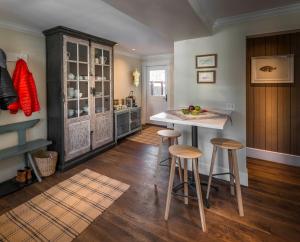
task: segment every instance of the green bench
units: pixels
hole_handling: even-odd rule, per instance
[[[31,152],[35,151],[42,148],[46,147],[53,142],[43,139],[38,139],[31,141],[26,141],[26,130],[36,125],[40,120],[40,119],[31,120],[17,123],[0,126],[0,135],[5,133],[14,132],[18,132],[18,145],[0,150],[0,160],[3,160],[20,155],[24,155],[25,161],[25,165],[31,167],[38,181],[41,183],[42,179],[34,161],[32,157]]]

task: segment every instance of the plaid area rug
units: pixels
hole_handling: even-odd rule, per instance
[[[0,218],[0,241],[62,241],[64,242],[71,241],[75,238],[107,208],[129,188],[129,185],[105,176],[87,169],[58,184],[27,202],[4,214]]]
[[[157,131],[161,130],[166,129],[166,128],[155,126],[152,126],[142,129],[141,133],[138,133],[132,136],[130,136],[126,139],[133,141],[146,144],[159,146],[160,142],[160,138],[157,134]]]

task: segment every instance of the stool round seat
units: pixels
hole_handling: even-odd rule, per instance
[[[181,133],[179,131],[166,129],[167,130],[159,130],[157,133],[159,136],[169,138],[176,138],[181,136]]]
[[[202,152],[198,149],[194,147],[186,145],[173,145],[169,147],[169,152],[174,156],[185,159],[194,159],[198,158],[202,156]]]
[[[235,150],[241,149],[244,148],[244,145],[238,141],[232,140],[233,139],[219,138],[213,138],[212,140],[211,138],[211,143],[216,146],[224,149]]]

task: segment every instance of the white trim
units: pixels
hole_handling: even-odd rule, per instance
[[[251,21],[263,18],[263,17],[267,17],[281,15],[299,12],[300,10],[300,3],[295,3],[297,4],[293,4],[285,6],[279,7],[263,10],[243,14],[239,15],[222,18],[216,19],[213,25],[213,29],[214,29],[227,25],[239,23],[244,22]]]
[[[247,157],[248,157],[265,160],[288,165],[300,167],[300,156],[276,152],[271,151],[263,150],[252,148],[247,147],[246,152]]]
[[[213,19],[209,16],[205,10],[205,6],[198,0],[188,0],[189,3],[192,8],[196,14],[204,24],[209,33],[213,32],[212,31],[213,23],[214,23]]]
[[[169,53],[167,54],[151,55],[143,56],[142,60],[144,61],[142,62],[148,63],[146,62],[151,62],[151,66],[153,63],[152,62],[156,62],[154,63],[155,64],[161,65],[157,63],[159,62],[160,63],[167,63],[172,62],[172,61],[174,57],[173,53]]]
[[[37,29],[33,28],[27,26],[14,23],[6,21],[0,20],[0,28],[6,29],[29,34],[34,35],[39,37],[43,37],[43,32]]]

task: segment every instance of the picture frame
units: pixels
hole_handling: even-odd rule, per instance
[[[283,83],[289,84],[294,83],[294,55],[280,55],[276,56],[267,56],[251,57],[251,83],[254,84],[285,84]]]
[[[208,84],[212,84],[216,83],[216,71],[214,70],[206,70],[202,71],[197,71],[197,83],[200,84],[204,83]]]
[[[195,59],[196,69],[211,68],[216,68],[217,66],[217,54],[208,54],[204,55],[196,55]]]

